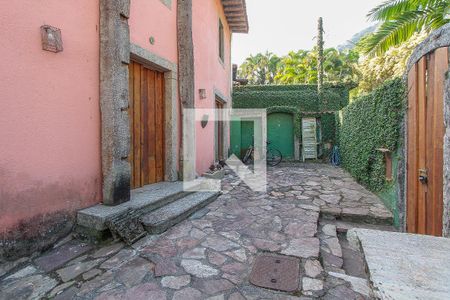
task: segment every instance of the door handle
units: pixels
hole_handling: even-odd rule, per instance
[[[419,181],[424,184],[427,184],[428,182],[428,170],[426,169],[419,169]]]

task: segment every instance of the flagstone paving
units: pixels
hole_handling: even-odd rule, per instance
[[[223,194],[213,203],[161,235],[147,236],[130,247],[118,242],[93,249],[84,246],[80,241],[74,240],[34,260],[21,260],[19,265],[0,278],[0,299],[38,299],[45,296],[57,299],[305,299],[313,298],[336,299],[370,299],[370,292],[366,280],[346,275],[343,266],[342,250],[336,232],[336,226],[329,224],[318,227],[321,210],[330,216],[347,216],[365,218],[372,222],[388,222],[393,218],[378,198],[360,186],[342,170],[325,164],[295,164],[268,169],[268,189],[266,193],[252,191],[230,173],[223,182]],[[249,277],[256,255],[265,252],[272,252],[301,258],[300,285],[295,293],[285,293],[256,287],[249,283]]]

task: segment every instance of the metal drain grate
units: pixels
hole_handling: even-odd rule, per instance
[[[250,283],[257,286],[282,291],[293,292],[299,289],[299,268],[300,260],[297,258],[273,254],[263,254],[256,258],[250,277]]]

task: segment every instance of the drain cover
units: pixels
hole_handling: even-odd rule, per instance
[[[292,292],[298,290],[299,286],[299,268],[300,260],[297,258],[273,254],[263,254],[256,258],[250,277],[250,282],[257,286],[281,291]]]

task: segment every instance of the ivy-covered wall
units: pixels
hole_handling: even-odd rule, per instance
[[[233,94],[233,108],[266,108],[268,114],[276,112],[282,112],[294,114],[294,133],[301,141],[301,119],[304,117],[311,117],[320,118],[322,130],[322,142],[332,144],[336,142],[336,116],[335,112],[340,110],[348,104],[349,100],[349,90],[354,87],[350,85],[330,85],[325,87],[324,92],[324,100],[321,104],[317,91],[317,85],[264,85],[260,86],[245,86],[235,87]],[[239,128],[238,124],[233,124],[231,128],[232,143],[231,148],[234,154],[239,155],[240,146],[238,146],[239,136]]]
[[[388,182],[385,177],[385,167],[384,154],[376,149],[387,148],[392,152],[394,166],[398,161],[397,152],[400,139],[400,129],[403,112],[405,86],[400,78],[385,82],[381,87],[366,95],[355,99],[343,110],[342,123],[339,129],[339,140],[342,165],[355,179],[380,196],[385,202],[387,206],[392,209],[396,219],[398,222],[398,214],[396,207],[397,198],[394,192],[396,182]]]
[[[349,98],[349,89],[353,87],[349,85],[336,85],[326,86],[324,90],[324,104],[320,103],[316,85],[263,85],[259,86],[245,86],[235,87],[233,94],[233,108],[260,108],[283,107],[291,107],[297,109],[301,112],[313,112],[336,111],[340,110],[348,104]]]

